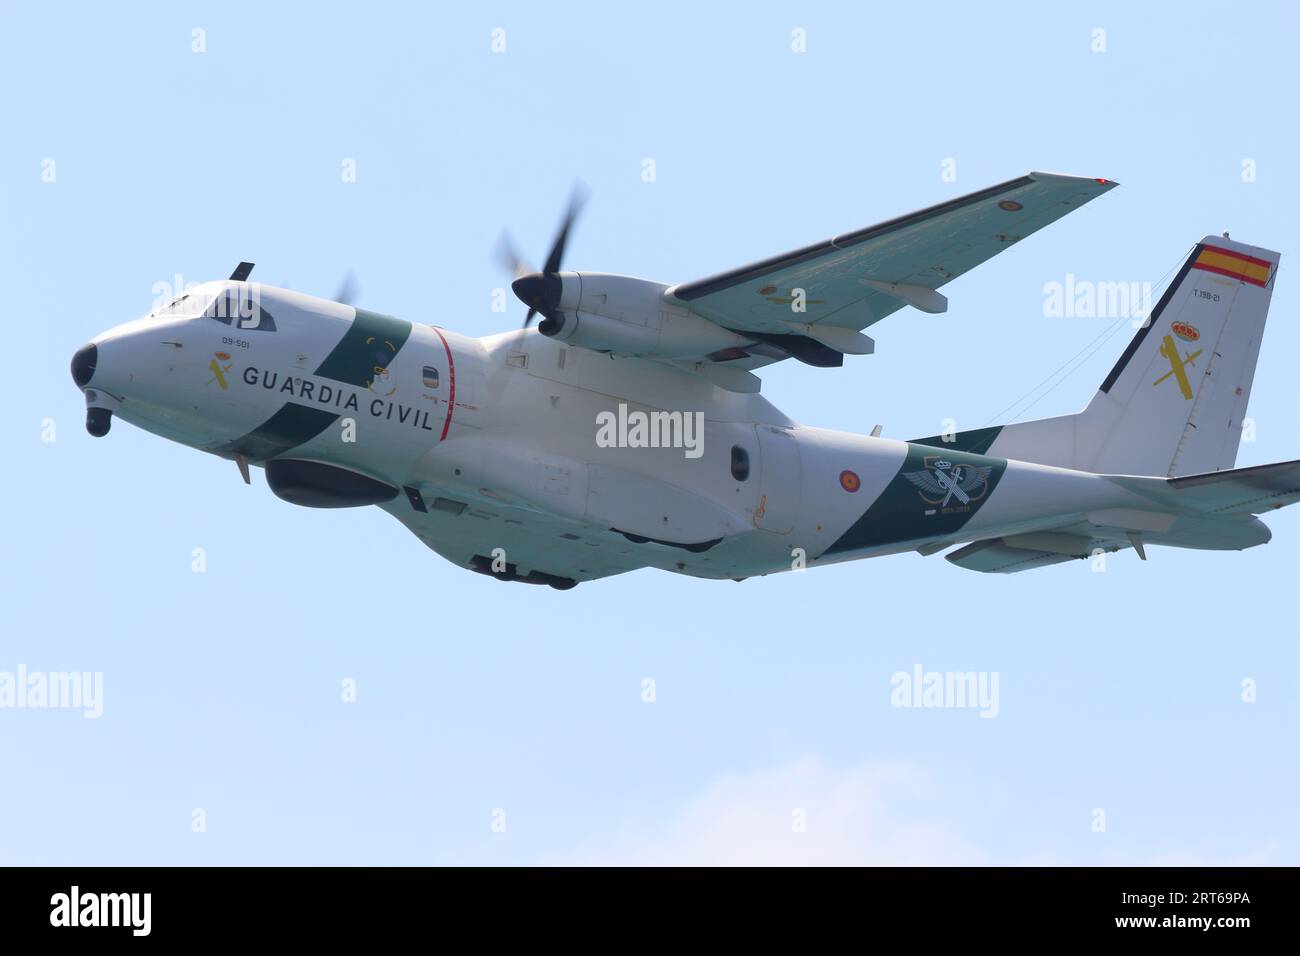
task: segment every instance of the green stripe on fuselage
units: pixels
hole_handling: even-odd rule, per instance
[[[408,339],[412,327],[410,322],[357,308],[355,319],[343,337],[316,370],[315,375],[362,388],[368,387],[377,373],[386,369]],[[288,402],[262,424],[247,434],[216,450],[219,455],[241,454],[253,461],[264,461],[282,454],[314,438],[339,418],[338,414],[319,408]]]
[[[314,438],[339,418],[338,414],[322,409],[289,402],[285,404],[265,422],[249,433],[221,448],[216,452],[227,455],[240,454],[253,461],[263,461],[281,454]]]
[[[316,375],[364,388],[368,386],[378,370],[386,369],[408,338],[412,329],[411,322],[357,308],[355,320],[345,335],[316,370]]]
[[[866,511],[824,554],[830,555],[955,534],[970,520],[992,493],[1007,467],[1007,461],[944,447],[934,447],[910,442],[907,454],[900,470]]]
[[[946,440],[942,435],[910,440],[911,444],[918,444],[982,455],[986,454],[1002,430],[1003,426],[995,426],[959,432],[953,435],[951,440]]]

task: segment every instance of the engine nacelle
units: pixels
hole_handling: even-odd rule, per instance
[[[667,287],[659,283],[624,276],[586,273],[563,273],[565,307],[538,324],[539,331],[546,336],[598,351],[629,355],[685,359],[697,359],[721,350],[742,347],[752,342],[668,301],[662,296]]]

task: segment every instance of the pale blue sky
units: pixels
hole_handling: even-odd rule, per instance
[[[873,330],[878,353],[829,372],[789,363],[764,371],[764,395],[800,422],[904,437],[935,433],[945,418],[981,426],[1090,342],[1109,320],[1043,317],[1043,283],[1066,279],[1157,281],[1201,235],[1222,231],[1284,253],[1250,410],[1259,430],[1239,464],[1300,458],[1297,293],[1288,265],[1299,251],[1294,5],[1265,3],[1227,17],[1222,4],[811,5],[790,2],[730,5],[635,3],[587,14],[531,5],[18,4],[0,35],[2,252],[11,319],[4,408],[6,526],[0,668],[104,671],[105,714],[0,710],[0,863],[518,863],[579,860],[1300,862],[1296,580],[1300,508],[1269,517],[1274,543],[1240,555],[1153,550],[1146,565],[1125,552],[1099,575],[1080,562],[1008,577],[979,575],[915,554],[731,584],[644,571],[562,592],[499,583],[450,566],[380,511],[311,512],[241,484],[233,466],[121,424],[103,441],[88,437],[67,360],[92,334],[148,311],[156,281],[217,279],[248,258],[262,280],[329,295],[354,268],[364,306],[479,336],[515,325],[523,307],[492,313],[490,290],[505,283],[490,255],[502,227],[539,260],[575,178],[592,190],[567,260],[577,267],[684,282],[1039,169],[1115,178],[1123,186],[950,286],[947,316],[900,312]],[[914,666],[1000,673],[1000,716],[891,708],[889,676]],[[1034,407],[1034,417],[1081,408],[1123,347],[1122,335]],[[359,703],[341,704],[339,682],[357,680]],[[808,833],[791,834],[791,809],[808,810]],[[207,549],[208,573],[191,573],[192,548]],[[1241,703],[1242,679],[1258,680],[1258,703]],[[208,833],[191,833],[191,809],[207,810]],[[192,29],[206,29],[207,53],[191,53]],[[507,833],[490,832],[492,809],[505,808]],[[641,703],[644,677],[657,680],[657,703]],[[807,53],[791,52],[792,29],[806,29]],[[356,159],[358,183],[341,182],[343,159]],[[1106,833],[1090,832],[1092,809],[1106,810]],[[1106,53],[1091,53],[1093,28],[1106,29]],[[506,29],[506,53],[490,52],[495,27]],[[657,182],[641,182],[644,158],[656,160]],[[944,159],[956,160],[957,183],[941,181]]]

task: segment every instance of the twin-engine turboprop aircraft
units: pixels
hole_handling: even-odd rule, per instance
[[[704,578],[732,579],[912,550],[985,572],[1014,572],[1131,547],[1145,560],[1147,545],[1233,551],[1268,542],[1271,533],[1255,516],[1300,498],[1300,462],[1233,468],[1280,255],[1218,236],[1200,240],[1086,409],[1079,414],[907,441],[831,431],[794,423],[761,396],[755,369],[789,358],[822,368],[874,350],[863,330],[902,308],[944,312],[943,285],[1108,190],[1114,182],[1036,172],[933,207],[705,279],[671,286],[612,274],[561,271],[572,208],[540,273],[520,267],[512,288],[529,309],[524,329],[478,338],[247,280],[252,266],[243,262],[230,279],[197,286],[153,314],[105,332],[75,353],[71,374],[86,396],[88,431],[104,436],[113,417],[235,462],[248,482],[250,465],[261,466],[275,495],[314,508],[379,505],[452,563],[501,578],[568,589],[577,583],[648,566]]]

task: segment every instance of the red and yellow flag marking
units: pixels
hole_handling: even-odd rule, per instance
[[[1265,286],[1269,275],[1270,263],[1265,260],[1221,248],[1207,246],[1202,249],[1192,267],[1237,279],[1259,286]]]

